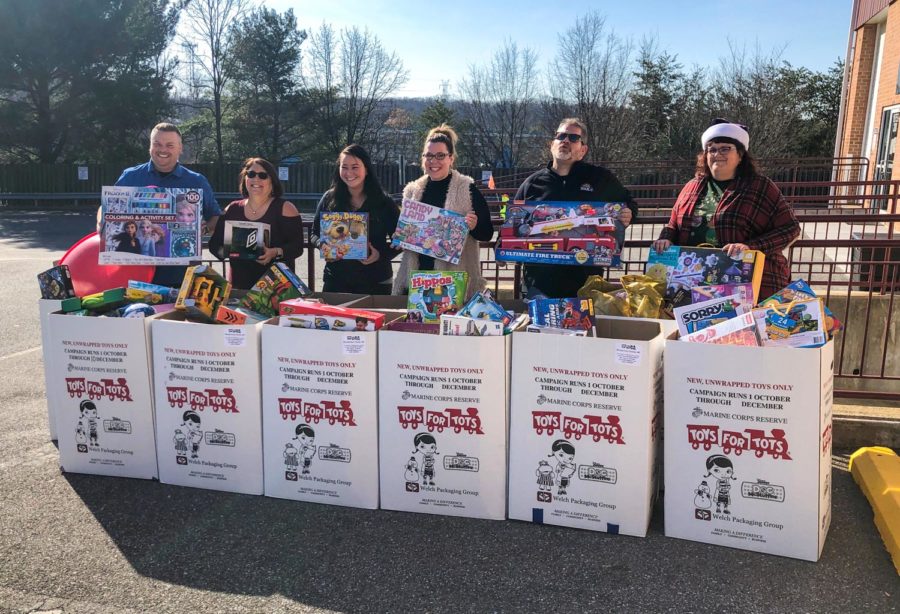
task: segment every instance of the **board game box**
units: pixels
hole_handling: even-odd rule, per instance
[[[692,333],[682,336],[681,340],[689,342],[708,343],[727,345],[761,346],[761,342],[757,326],[752,313],[745,312],[733,318],[719,322]]]
[[[594,326],[593,317],[593,303],[592,299],[568,298],[556,299],[540,298],[528,302],[529,315],[534,326],[545,326],[566,329],[592,330]]]
[[[408,302],[409,318],[414,321],[420,321],[428,323],[437,323],[442,314],[454,314],[463,306],[464,302],[468,278],[468,273],[461,271],[414,271],[410,273]]]
[[[818,347],[825,344],[828,340],[822,299],[800,300],[781,305],[771,305],[767,307],[755,309],[753,313],[763,346],[786,347]]]
[[[750,310],[750,306],[739,304],[737,295],[732,295],[674,308],[674,314],[680,335],[687,335],[731,319]]]
[[[654,277],[665,277],[667,284],[665,297],[673,307],[677,307],[690,304],[692,299],[691,289],[696,286],[704,286],[737,283],[751,283],[753,290],[754,303],[758,298],[765,256],[760,250],[746,250],[736,258],[729,257],[723,250],[714,248],[672,246],[660,253],[653,249],[649,251],[645,272]]]
[[[322,212],[320,216],[320,245],[322,257],[327,260],[365,260],[368,256],[368,213],[360,212]]]
[[[392,247],[412,251],[454,264],[458,264],[469,230],[463,215],[414,200],[404,199],[396,229],[392,237]]]
[[[37,275],[41,293],[41,298],[61,300],[76,297],[70,272],[67,265],[59,265],[42,272]]]

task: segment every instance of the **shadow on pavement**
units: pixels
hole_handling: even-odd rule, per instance
[[[41,248],[57,251],[65,251],[80,238],[94,231],[96,224],[96,209],[83,207],[67,209],[53,209],[29,210],[18,208],[2,207],[0,211],[0,238],[7,241],[15,242],[19,247],[32,248]]]
[[[338,611],[583,610],[634,608],[677,611],[714,609],[835,611],[888,610],[895,606],[896,577],[884,548],[877,543],[867,503],[846,471],[834,470],[835,503],[833,524],[822,559],[818,564],[672,539],[663,537],[662,511],[658,505],[649,537],[642,539],[514,522],[493,522],[392,512],[360,510],[170,486],[142,481],[69,474],[65,477],[137,572],[163,582],[232,595],[267,597],[281,595],[294,602]],[[849,582],[854,590],[839,590]],[[867,580],[862,588],[854,578]]]

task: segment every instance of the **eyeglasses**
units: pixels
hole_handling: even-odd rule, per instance
[[[451,154],[442,152],[437,154],[427,153],[422,155],[422,158],[429,162],[433,160],[442,161],[449,157]]]
[[[266,180],[269,178],[269,174],[265,171],[259,172],[252,170],[246,171],[246,177],[252,179],[257,177],[262,180]]]
[[[560,141],[565,141],[567,138],[569,142],[573,143],[577,143],[582,139],[582,135],[572,133],[560,132],[555,135],[555,140]]]
[[[707,147],[705,151],[707,155],[715,156],[720,154],[726,156],[730,154],[736,147],[729,145],[724,145],[719,147]]]

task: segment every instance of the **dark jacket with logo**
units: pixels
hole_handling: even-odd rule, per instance
[[[638,219],[638,209],[629,192],[610,171],[602,167],[579,161],[573,165],[568,175],[562,176],[552,170],[552,162],[527,178],[517,192],[514,200],[543,201],[624,202],[632,212],[632,224]],[[550,298],[575,297],[590,275],[604,275],[603,267],[558,265],[529,265],[524,266],[525,283],[529,287],[538,288]]]

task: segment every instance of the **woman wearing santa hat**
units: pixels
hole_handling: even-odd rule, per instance
[[[672,210],[670,219],[652,246],[660,253],[671,245],[695,246],[706,243],[721,248],[731,257],[747,249],[763,251],[766,259],[758,299],[766,298],[790,283],[790,270],[783,251],[800,235],[799,223],[777,186],[769,179],[759,174],[749,151],[750,137],[747,127],[718,118],[701,135],[702,150],[697,157],[696,175],[681,191]]]

